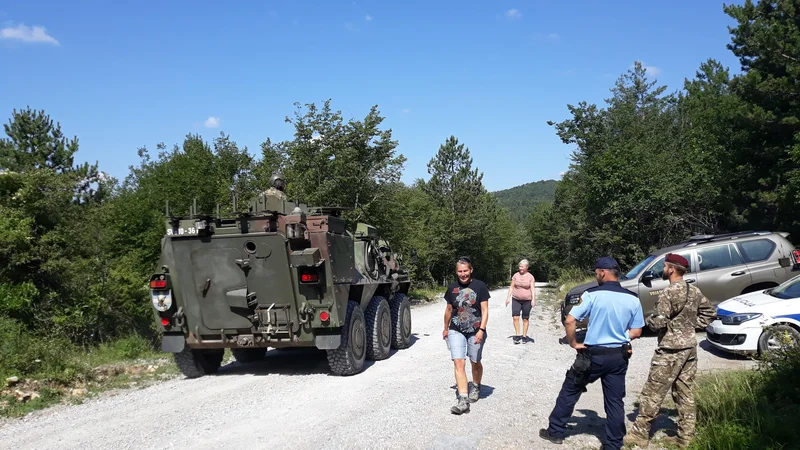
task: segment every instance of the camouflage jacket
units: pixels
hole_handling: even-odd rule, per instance
[[[687,284],[683,279],[672,284],[661,292],[656,305],[656,314],[649,316],[646,320],[647,326],[658,333],[658,347],[669,349],[684,349],[696,346],[695,328],[704,328],[714,319],[716,311],[698,287]]]

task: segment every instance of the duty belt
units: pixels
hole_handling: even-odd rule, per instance
[[[596,346],[587,346],[587,352],[591,354],[597,355],[614,354],[618,354],[621,352],[623,345],[619,345],[614,347],[603,347],[594,345]]]

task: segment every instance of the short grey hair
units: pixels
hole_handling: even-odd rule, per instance
[[[523,265],[527,267],[529,267],[529,261],[526,259],[522,259],[519,263],[519,265]]]

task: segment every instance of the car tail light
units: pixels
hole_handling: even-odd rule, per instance
[[[800,263],[800,249],[794,249],[792,252],[792,256],[794,264],[796,264]]]
[[[327,322],[330,318],[330,316],[328,312],[326,311],[322,311],[319,315],[320,320],[324,322]]]
[[[162,317],[161,320],[161,324],[166,327],[170,325],[170,319],[166,317]]]
[[[153,289],[164,289],[168,286],[166,280],[151,280],[150,283],[150,288]]]
[[[317,273],[304,273],[300,275],[301,282],[306,283],[313,283],[318,281],[319,277]]]

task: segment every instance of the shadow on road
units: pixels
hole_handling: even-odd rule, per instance
[[[331,375],[327,358],[326,351],[313,348],[289,348],[285,349],[268,349],[263,360],[245,363],[234,361],[220,368],[215,376],[226,376],[247,374],[260,376],[275,375],[302,375],[325,374]],[[410,337],[409,350],[420,339],[417,333],[413,333]],[[367,359],[364,364],[364,372],[377,362]],[[387,360],[391,359],[399,350],[392,349]]]
[[[701,336],[699,335],[697,336],[699,343],[699,348],[719,358],[728,360],[737,361],[744,361],[751,360],[752,358],[742,354],[727,352],[717,348],[710,343],[705,339],[705,335]]]
[[[494,387],[482,383],[480,390],[480,399],[488,398],[492,395],[495,389]],[[458,385],[454,384],[449,387],[453,390],[454,396],[458,395],[457,394],[457,386]],[[470,389],[472,383],[470,380],[469,385]]]

